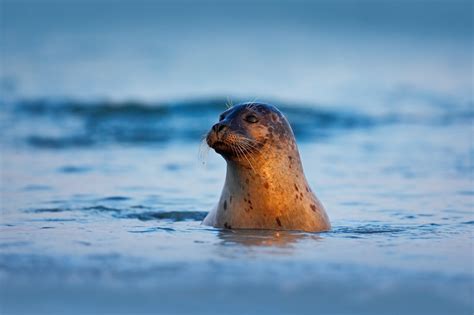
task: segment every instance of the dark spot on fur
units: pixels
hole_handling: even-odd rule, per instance
[[[246,182],[246,184],[249,184],[249,179],[247,177]]]
[[[264,186],[267,190],[269,188],[269,184],[266,182],[265,181]]]
[[[226,222],[224,224],[224,228],[229,229],[233,228],[231,226],[231,225]]]
[[[295,199],[298,199],[298,194],[296,194],[295,197]]]
[[[250,209],[254,210],[252,209],[254,209],[252,205],[250,205]]]
[[[247,202],[247,200],[248,199],[244,198],[244,202]]]
[[[310,205],[310,206],[312,210],[312,211],[316,212],[316,206],[313,204]]]
[[[223,207],[225,211],[227,208],[227,201],[224,201]]]
[[[277,216],[275,219],[276,219],[277,224],[281,227],[282,225],[280,220]]]
[[[251,206],[252,202],[249,198],[248,202]]]
[[[295,183],[294,185],[296,191],[299,191],[298,187]]]
[[[309,192],[310,191],[307,185],[306,187],[306,191]]]

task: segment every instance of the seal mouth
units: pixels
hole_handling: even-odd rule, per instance
[[[218,153],[223,153],[229,151],[231,151],[231,146],[215,133],[211,131],[211,132],[208,133],[206,140],[207,144],[212,148]]]
[[[219,133],[212,131],[209,132],[206,139],[207,144],[219,154],[227,158],[244,158],[245,155],[252,152],[259,148],[254,144],[256,140],[252,140],[241,134],[227,130],[225,133]]]
[[[216,135],[212,133],[210,133],[207,138],[207,142],[209,146],[210,147],[215,150],[215,152],[226,157],[232,157],[237,156],[235,145],[227,136],[219,137]]]
[[[217,141],[212,142],[212,144],[209,144],[210,147],[215,150],[215,152],[224,156],[234,156],[235,154],[235,149],[233,149],[233,145],[224,141],[220,140],[215,140]]]

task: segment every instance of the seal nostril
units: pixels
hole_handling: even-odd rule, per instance
[[[213,125],[212,130],[217,133],[221,131],[227,127],[225,125],[221,123],[216,123],[218,124]]]

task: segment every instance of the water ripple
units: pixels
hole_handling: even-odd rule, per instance
[[[123,214],[118,216],[119,218],[138,219],[142,221],[159,220],[169,220],[177,222],[178,221],[184,221],[188,220],[193,221],[200,221],[204,219],[208,212],[200,211],[182,211],[154,212],[150,211],[148,212]]]

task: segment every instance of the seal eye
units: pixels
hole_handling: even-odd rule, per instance
[[[255,115],[251,114],[244,117],[246,118],[244,118],[247,122],[251,123],[255,123],[258,122],[258,118]]]
[[[224,118],[224,114],[221,114],[219,117],[219,121],[223,120]]]

